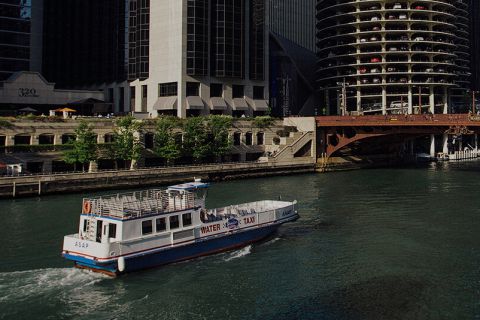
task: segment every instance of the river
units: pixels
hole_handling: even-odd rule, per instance
[[[262,242],[238,250],[128,275],[116,279],[75,269],[60,257],[63,234],[76,232],[81,200],[86,194],[73,194],[0,201],[0,319],[309,319],[480,319],[480,162],[473,162],[432,164],[420,167],[369,170],[230,181],[212,184],[206,206],[212,207],[269,198],[298,199],[301,218],[296,222],[283,225],[274,236]]]

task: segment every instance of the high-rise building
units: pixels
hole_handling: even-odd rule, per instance
[[[39,44],[34,34],[32,37],[32,24],[39,25],[37,21],[41,20],[38,8],[38,2],[34,4],[36,8],[32,8],[32,2],[25,0],[0,0],[0,81],[9,78],[14,72],[29,70],[31,69],[31,63],[35,64],[38,60],[38,55],[40,50],[33,50],[32,45],[32,41],[35,45]],[[32,13],[35,19],[40,19],[33,21]],[[37,45],[34,49],[38,49]]]
[[[83,88],[104,90],[107,101],[115,106],[111,111],[122,112],[128,111],[128,107],[127,60],[127,48],[128,8],[127,0],[43,0],[44,4],[43,45],[42,73],[47,80],[55,83],[58,88],[76,89]]]
[[[373,1],[355,1],[319,0],[317,8],[318,28],[317,32],[318,64],[318,89],[324,96],[324,104],[330,114],[417,113],[421,112],[442,113],[462,111],[464,104],[459,98],[463,96],[470,84],[469,67],[470,63],[469,44],[468,7],[466,1],[460,0],[441,1],[427,0],[416,2],[400,0],[394,2],[385,0]]]
[[[314,115],[318,113],[317,107],[318,101],[315,90],[315,71],[316,61],[315,57],[316,45],[316,0],[268,0],[270,40],[270,50],[269,55],[270,63],[270,104],[273,115],[283,117],[293,115]]]
[[[312,52],[316,52],[316,6],[317,0],[268,0],[269,20],[269,28],[271,32],[284,38]]]
[[[471,70],[472,75],[471,82],[472,89],[477,91],[480,90],[480,1],[476,0],[470,0],[470,6],[469,10],[470,14],[470,26],[471,34],[470,38],[471,58],[472,59]]]
[[[150,113],[153,117],[159,113],[175,114],[180,117],[191,115],[215,113],[239,115],[243,114],[264,113],[268,108],[268,57],[268,35],[265,21],[267,14],[264,0],[164,0],[160,1],[138,0],[130,0],[129,49],[129,60],[128,77],[130,81],[131,108],[137,112]]]

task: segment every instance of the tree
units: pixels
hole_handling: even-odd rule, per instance
[[[82,171],[86,170],[85,169],[84,164],[92,162],[98,160],[98,147],[97,143],[96,136],[89,124],[86,121],[82,120],[79,125],[75,131],[76,139],[68,142],[73,147],[70,149],[65,151],[63,155],[63,160],[67,163],[74,164],[74,170],[77,171],[77,163],[82,163]]]
[[[135,168],[137,160],[140,158],[142,149],[139,137],[139,131],[143,124],[130,115],[116,120],[115,125],[116,127],[113,136],[113,143],[110,150],[111,150],[110,155],[116,160],[122,160],[130,163],[130,167],[131,169]]]
[[[181,145],[177,142],[175,129],[180,127],[179,121],[177,117],[161,117],[157,119],[156,126],[156,130],[154,138],[154,151],[156,155],[167,160],[167,164],[171,164],[174,160],[179,158],[181,155]]]
[[[207,127],[208,135],[211,139],[208,139],[210,152],[209,153],[218,159],[230,152],[233,146],[233,141],[229,137],[229,130],[232,126],[232,117],[226,116],[214,115],[210,115],[207,119]]]
[[[192,117],[187,119],[183,127],[184,131],[183,150],[185,154],[193,157],[195,161],[199,161],[205,158],[209,155],[210,151],[210,145],[208,139],[208,135],[207,130],[204,119],[201,117]]]

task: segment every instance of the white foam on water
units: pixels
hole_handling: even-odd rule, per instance
[[[276,237],[274,238],[269,240],[262,244],[265,245],[270,245],[282,239],[281,237]]]
[[[229,261],[239,258],[241,258],[251,253],[252,246],[250,245],[234,252],[230,253],[228,257],[224,258],[224,261],[228,262]]]
[[[74,291],[94,284],[107,278],[107,276],[73,268],[48,268],[46,269],[41,269],[0,273],[0,285],[2,289],[0,292],[0,302],[15,301],[22,301],[30,298],[48,294],[57,291]]]

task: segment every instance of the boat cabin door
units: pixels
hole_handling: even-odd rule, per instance
[[[102,239],[102,238],[103,220],[97,220],[96,231],[96,242],[97,242],[101,243]]]

